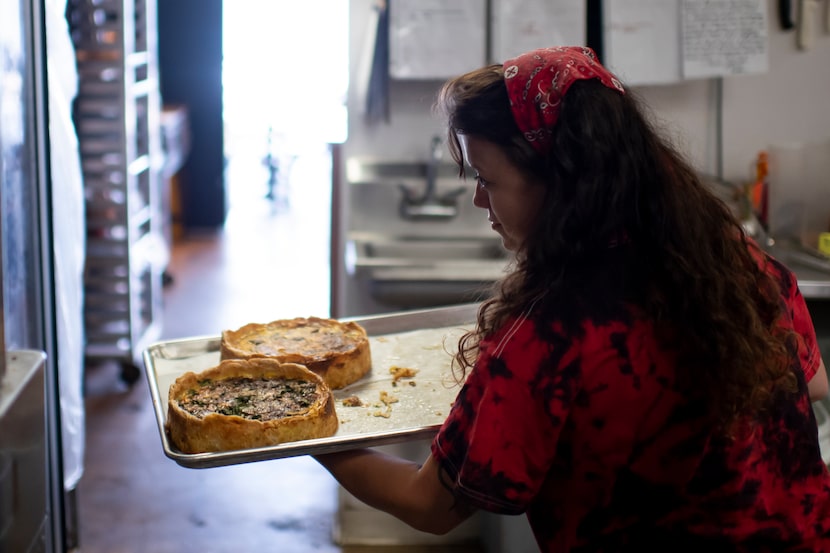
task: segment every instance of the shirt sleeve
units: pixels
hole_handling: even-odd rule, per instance
[[[761,254],[759,261],[763,270],[778,281],[786,311],[787,317],[783,318],[781,325],[791,325],[792,330],[798,335],[797,353],[799,365],[808,383],[815,375],[821,362],[821,356],[812,319],[804,299],[799,289],[796,275],[781,262],[768,254]]]
[[[544,375],[551,373],[550,347],[536,337],[532,323],[524,321],[488,340],[481,341],[479,359],[469,375],[447,419],[432,444],[432,454],[454,481],[460,494],[468,501],[482,509],[505,514],[523,513],[544,482],[554,456],[562,422],[566,419],[568,406],[575,392],[569,384],[554,392]],[[551,403],[556,403],[555,413],[551,413]]]
[[[797,286],[792,286],[793,292],[788,300],[788,304],[791,314],[793,329],[801,338],[798,350],[799,358],[807,383],[814,377],[820,364],[821,356],[812,319],[803,296]]]

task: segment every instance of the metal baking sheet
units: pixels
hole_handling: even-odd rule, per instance
[[[340,390],[334,390],[336,412],[340,423],[337,432],[332,437],[284,443],[274,446],[234,451],[187,454],[176,449],[170,441],[165,429],[168,389],[177,377],[188,371],[198,372],[219,364],[220,336],[197,337],[155,343],[143,351],[143,358],[164,453],[180,465],[189,468],[207,468],[364,447],[385,445],[429,437],[435,434],[447,415],[459,388],[451,369],[451,360],[461,334],[473,326],[477,304],[466,305],[349,319],[361,324],[369,334],[373,369],[361,380]],[[412,368],[419,372],[412,378],[399,380],[395,386],[389,370],[393,366]],[[364,406],[350,407],[343,405],[343,398],[357,395]],[[392,395],[398,401],[387,405],[379,401],[382,392]]]

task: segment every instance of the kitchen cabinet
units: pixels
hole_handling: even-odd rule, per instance
[[[0,446],[0,551],[6,552],[41,551],[51,551],[53,546],[49,530],[50,512],[48,499],[49,477],[45,391],[45,356],[44,352],[19,350],[4,352],[7,372],[0,379]]]

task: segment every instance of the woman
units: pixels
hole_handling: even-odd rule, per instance
[[[515,267],[480,309],[475,330],[462,337],[456,361],[467,379],[423,466],[364,449],[321,456],[317,459],[354,495],[420,529],[437,533],[449,531],[477,509],[506,514],[526,513],[541,551],[830,551],[830,474],[821,459],[810,401],[827,394],[827,378],[810,318],[793,275],[749,240],[728,209],[710,193],[690,166],[653,129],[633,97],[586,47],[540,49],[448,81],[437,101],[448,120],[450,149],[463,175],[471,168],[477,182],[473,203],[484,210],[506,248],[515,252]]]

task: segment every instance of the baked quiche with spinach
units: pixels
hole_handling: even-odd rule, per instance
[[[321,377],[300,364],[284,363],[268,358],[222,360],[219,365],[198,373],[190,372],[184,373],[171,385],[168,395],[168,414],[166,425],[171,442],[184,453],[218,452],[271,446],[289,442],[331,436],[337,431],[338,423],[331,390]]]

